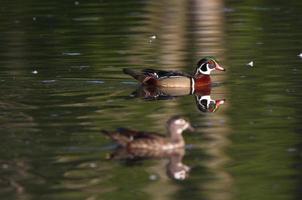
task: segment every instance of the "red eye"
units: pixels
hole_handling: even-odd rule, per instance
[[[208,62],[208,67],[211,69],[215,68],[215,62],[211,60],[209,61]]]

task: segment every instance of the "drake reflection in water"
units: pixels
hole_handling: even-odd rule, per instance
[[[191,168],[181,162],[185,154],[185,142],[183,137],[182,132],[186,130],[194,131],[194,128],[190,124],[190,123],[181,117],[177,116],[173,116],[167,123],[167,137],[160,134],[133,130],[122,128],[116,130],[111,132],[103,130],[104,135],[105,134],[119,145],[114,152],[109,155],[108,159],[117,159],[136,160],[152,158],[153,159],[168,159],[169,161],[166,167],[167,169],[167,175],[173,179],[182,180],[188,177],[188,173]]]
[[[209,84],[202,87],[201,87],[197,90],[195,90],[193,94],[191,93],[190,89],[186,88],[176,87],[163,87],[149,86],[141,85],[129,96],[133,97],[137,97],[141,98],[145,100],[168,100],[183,96],[192,95],[194,95],[195,99],[195,103],[198,110],[202,112],[215,112],[221,105],[225,103],[225,99],[219,99],[215,100],[211,98],[211,85]]]

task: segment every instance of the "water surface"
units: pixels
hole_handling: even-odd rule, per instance
[[[233,0],[201,1],[96,1],[15,1],[4,3],[0,10],[0,65],[0,107],[1,139],[0,156],[0,193],[1,199],[137,199],[213,199],[217,200],[246,199],[301,199],[301,68],[302,58],[298,56],[302,51],[302,24],[301,19],[302,3],[298,1],[268,1],[242,2]],[[109,161],[105,158],[114,150],[114,144],[101,133],[102,129],[111,130],[122,127],[165,133],[165,121],[175,114],[186,116],[197,129],[194,133],[184,133],[187,145],[183,163],[191,167],[189,178],[181,182],[170,178],[166,174],[167,159],[147,160],[134,162],[120,161]],[[136,82],[122,73],[122,68],[127,67],[138,69],[147,68],[180,70],[190,72],[194,70],[197,60],[206,55],[215,56],[227,69],[226,73],[216,72],[213,76],[213,87],[210,94],[213,99],[226,98],[226,103],[214,113],[202,113],[196,109],[194,95],[159,101],[146,101],[140,98],[132,98],[130,94],[137,88]],[[255,62],[253,67],[246,65],[251,61]]]

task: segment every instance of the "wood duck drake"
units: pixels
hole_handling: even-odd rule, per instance
[[[187,129],[193,131],[194,129],[189,122],[178,116],[175,116],[168,120],[167,124],[167,128],[168,134],[167,136],[159,135],[161,134],[133,130],[122,128],[112,132],[102,131],[121,147],[126,148],[129,153],[134,152],[137,150],[144,150],[148,153],[152,154],[157,152],[155,151],[166,151],[178,148],[184,147],[185,143],[184,138],[183,140],[182,132]]]
[[[187,88],[190,92],[192,94],[201,87],[205,85],[209,85],[211,83],[210,74],[213,70],[225,71],[225,69],[219,65],[215,59],[211,57],[205,57],[199,61],[193,75],[181,72],[175,71],[168,71],[149,69],[145,69],[141,71],[137,71],[130,69],[123,69],[123,72],[131,76],[137,80],[143,85],[165,87]]]

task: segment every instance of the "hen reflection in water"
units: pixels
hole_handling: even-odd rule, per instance
[[[194,129],[189,122],[178,116],[176,116],[167,121],[167,130],[168,132],[167,137],[157,133],[138,131],[127,129],[121,128],[115,131],[111,132],[107,131],[103,131],[103,133],[110,137],[114,141],[118,144],[118,148],[111,155],[110,153],[109,159],[122,159],[133,160],[151,158],[156,158],[158,159],[165,158],[169,160],[169,162],[167,165],[167,172],[168,176],[174,179],[182,180],[188,177],[189,167],[182,163],[182,160],[185,154],[185,142],[183,137],[182,132],[186,130],[194,131]]]

